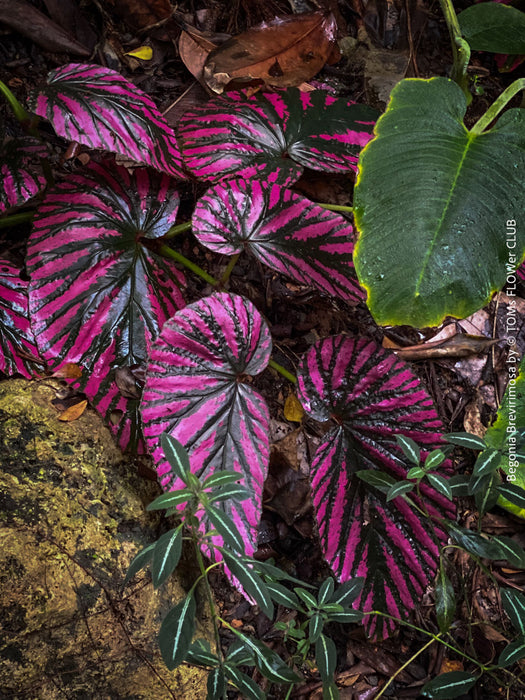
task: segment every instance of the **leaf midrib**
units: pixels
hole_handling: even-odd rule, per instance
[[[416,298],[420,296],[420,288],[424,280],[426,270],[440,234],[456,188],[457,183],[470,147],[476,135],[466,129],[467,143],[460,161],[457,167],[448,198],[443,208],[442,214],[435,231],[433,238],[423,261],[420,274],[415,286],[414,297]]]

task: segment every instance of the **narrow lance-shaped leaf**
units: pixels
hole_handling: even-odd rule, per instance
[[[292,87],[285,92],[247,97],[240,93],[230,93],[184,115],[179,125],[183,156],[188,169],[198,178],[215,181],[234,175],[249,179],[256,175],[274,182],[289,184],[300,177],[303,167],[329,172],[348,172],[356,169],[359,151],[370,139],[377,112],[368,107],[332,97],[322,90],[306,94]]]
[[[405,479],[408,467],[406,458],[395,439],[396,434],[404,434],[429,451],[439,446],[442,427],[428,394],[405,362],[368,340],[337,336],[316,343],[302,359],[298,373],[298,394],[305,411],[317,420],[324,421],[336,416],[337,424],[328,431],[319,445],[312,464],[312,485],[314,506],[325,557],[341,582],[361,575],[364,579],[363,591],[353,605],[363,610],[380,609],[396,617],[404,617],[418,602],[434,576],[439,562],[438,542],[446,540],[446,532],[432,525],[432,518],[454,511],[451,502],[424,483],[420,484],[423,501],[411,493],[411,498],[430,514],[430,518],[417,513],[402,497],[387,501],[383,491],[356,477],[355,472],[369,470],[373,474],[381,472],[393,482]],[[378,637],[387,635],[392,625],[369,615],[366,624],[369,633]],[[445,473],[451,468],[446,462],[442,468]]]
[[[153,584],[156,588],[166,581],[178,565],[182,551],[182,524],[177,527],[163,534],[157,541],[153,552],[152,571]]]
[[[9,140],[0,149],[0,214],[13,207],[19,206],[40,192],[45,187],[46,183],[42,168],[40,159],[47,158],[49,154],[46,147],[39,141],[30,137]]]
[[[456,602],[454,589],[447,575],[442,560],[440,563],[435,589],[435,605],[438,624],[440,631],[444,634],[448,631],[453,620],[456,608]]]
[[[453,700],[467,693],[477,682],[478,678],[470,673],[461,671],[454,671],[439,675],[424,685],[422,689],[422,695],[437,700]]]
[[[164,431],[176,438],[188,450],[192,472],[201,480],[214,473],[234,470],[250,493],[250,498],[241,502],[231,501],[220,505],[232,519],[244,540],[248,553],[253,552],[256,545],[256,532],[262,505],[262,491],[269,459],[268,433],[269,417],[267,406],[261,396],[242,380],[244,376],[261,372],[268,363],[271,350],[271,339],[268,327],[252,303],[236,295],[219,292],[187,306],[166,323],[158,340],[153,344],[142,406],[145,435],[164,489],[181,488],[182,482],[174,477],[159,445],[159,437]],[[207,519],[202,518],[202,528],[210,528]]]
[[[159,633],[159,644],[164,661],[168,669],[172,670],[178,666],[185,659],[190,647],[195,628],[196,604],[193,590],[191,590],[184,599],[173,608],[169,612],[163,620]]]
[[[0,371],[10,375],[18,373],[28,378],[34,376],[38,361],[38,352],[29,319],[28,310],[28,282],[22,278],[22,271],[6,259],[0,259]]]
[[[27,265],[31,278],[29,293],[30,318],[40,353],[53,368],[64,361],[82,364],[87,370],[80,385],[101,413],[111,420],[116,411],[126,412],[128,400],[133,409],[134,426],[140,425],[136,411],[140,390],[140,372],[136,382],[133,372],[146,362],[150,343],[159,334],[161,326],[184,302],[179,288],[185,280],[172,262],[162,259],[141,244],[140,238],[154,239],[163,235],[175,221],[179,199],[172,178],[139,168],[131,176],[125,168],[107,162],[89,166],[82,175],[75,175],[49,191],[35,218],[33,231],[29,240]],[[126,423],[125,415],[117,427],[121,430]]]
[[[267,266],[303,284],[312,285],[324,292],[355,303],[364,299],[364,293],[357,281],[352,262],[354,233],[351,224],[342,217],[279,185],[268,186],[256,180],[250,181],[236,179],[213,186],[198,202],[192,218],[193,232],[202,244],[215,252],[232,255],[246,249]]]
[[[118,154],[176,177],[184,177],[180,153],[175,135],[150,97],[114,70],[96,65],[72,63],[58,68],[49,73],[46,86],[39,92],[34,93],[30,101],[30,107],[35,113],[51,122],[57,134],[71,141],[75,141],[90,148],[99,149]]]

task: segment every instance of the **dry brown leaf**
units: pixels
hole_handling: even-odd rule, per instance
[[[178,48],[180,57],[186,67],[197,80],[201,81],[204,66],[208,56],[211,51],[217,48],[217,44],[213,42],[197,31],[189,28],[181,32],[179,39]]]
[[[245,84],[255,81],[276,87],[286,87],[297,86],[313,77],[333,55],[337,28],[333,13],[317,11],[303,14],[277,17],[270,22],[258,25],[241,34],[230,39],[209,54],[204,67],[203,75],[206,85],[219,95],[230,82]]]
[[[400,358],[411,361],[444,358],[453,358],[464,357],[485,352],[489,348],[502,340],[498,339],[492,339],[481,336],[477,336],[460,333],[444,340],[427,342],[423,344],[400,348],[394,350]]]
[[[58,417],[59,421],[69,422],[73,421],[79,418],[84,412],[88,404],[87,400],[83,400],[78,403],[71,406],[61,413]]]
[[[59,368],[50,375],[55,378],[72,379],[77,379],[81,378],[82,374],[82,370],[80,366],[74,363],[66,363]]]
[[[109,4],[112,5],[115,10],[126,22],[130,26],[136,29],[141,30],[154,26],[160,22],[170,17],[172,13],[172,8],[169,0],[109,0]]]
[[[284,417],[288,420],[292,422],[301,422],[304,415],[304,410],[300,402],[295,394],[291,392],[288,396],[285,401],[284,408]]]

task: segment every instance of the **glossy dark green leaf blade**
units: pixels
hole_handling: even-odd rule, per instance
[[[223,670],[218,666],[210,671],[207,681],[207,700],[221,700],[223,699],[226,687],[226,681]]]
[[[191,592],[167,614],[162,623],[159,633],[159,645],[163,659],[169,670],[172,670],[185,660],[187,654],[190,647],[195,628],[196,605],[193,591],[189,591]]]
[[[447,575],[441,560],[435,587],[435,607],[438,624],[440,630],[444,635],[449,629],[451,624],[454,619],[456,608],[456,600],[453,586]]]
[[[187,483],[187,473],[191,471],[188,453],[184,447],[177,439],[165,432],[160,435],[160,443],[164,456],[176,477]]]
[[[266,586],[273,601],[274,601],[278,604],[291,609],[300,610],[301,606],[297,597],[294,593],[284,586],[276,582],[266,582]]]
[[[191,491],[187,489],[181,489],[179,490],[162,494],[158,497],[146,507],[146,511],[165,510],[174,508],[188,501],[192,495]]]
[[[316,612],[310,619],[308,629],[309,635],[309,639],[311,643],[315,643],[319,638],[322,633],[324,624],[322,615]]]
[[[222,555],[227,566],[230,571],[237,579],[247,594],[253,598],[262,610],[270,619],[273,617],[274,607],[268,590],[266,584],[258,573],[254,570],[249,562],[241,557],[234,555],[223,548],[221,548]]]
[[[454,671],[439,675],[424,685],[421,692],[425,696],[437,700],[453,700],[460,697],[468,692],[476,683],[478,678],[467,672],[459,671]]]
[[[392,91],[387,110],[376,123],[374,139],[361,152],[358,177],[354,195],[354,215],[359,235],[354,254],[354,263],[360,282],[368,291],[367,303],[376,321],[382,325],[437,326],[448,316],[464,318],[485,305],[495,292],[504,285],[507,275],[519,266],[525,253],[525,230],[517,230],[515,259],[509,263],[509,254],[502,228],[513,212],[522,211],[525,201],[522,178],[525,167],[525,109],[511,109],[504,112],[493,127],[480,133],[465,127],[466,98],[461,88],[451,80],[437,76],[428,80],[408,79],[400,81]]]
[[[245,545],[242,537],[232,519],[222,510],[210,504],[205,507],[205,512],[211,524],[216,530],[221,537],[224,543],[233,550],[244,554]]]
[[[456,432],[458,433],[450,433],[443,436],[444,440],[449,443],[458,446],[476,450],[482,450],[486,449],[487,445],[483,439],[475,435],[468,433]]]
[[[415,483],[405,482],[398,482],[391,486],[386,493],[387,499],[385,500],[390,501],[395,498],[411,492],[415,487]]]
[[[443,495],[446,498],[451,501],[453,500],[453,495],[447,479],[438,474],[428,473],[426,477],[431,486],[439,493]]]
[[[342,605],[344,607],[351,607],[362,591],[365,579],[361,577],[356,577],[342,583],[342,584],[338,586],[329,602]]]
[[[176,528],[164,533],[157,541],[154,550],[151,570],[154,588],[156,588],[166,581],[178,565],[182,551],[182,524]]]
[[[502,651],[498,659],[498,665],[505,668],[512,665],[525,658],[525,638],[522,636],[521,638],[507,645]]]
[[[476,51],[484,51],[503,54],[525,54],[525,13],[516,8],[496,2],[484,2],[468,7],[458,15],[458,21],[462,35],[467,41],[472,49]]]
[[[511,482],[507,482],[499,485],[498,490],[501,496],[511,503],[517,506],[521,509],[525,510],[525,489]]]
[[[451,523],[448,523],[448,527],[449,533],[456,543],[462,547],[468,552],[476,556],[489,559],[495,559],[504,558],[504,555],[499,546],[492,541],[475,532],[462,528]]]
[[[416,442],[412,438],[401,435],[395,435],[396,441],[401,448],[403,452],[410,462],[414,463],[415,465],[419,465],[420,459],[420,449]]]
[[[335,587],[335,582],[332,577],[328,577],[321,585],[319,590],[318,597],[318,601],[320,605],[323,605],[331,599],[334,593]]]
[[[130,564],[123,583],[123,587],[143,568],[149,564],[153,556],[153,553],[156,543],[152,543],[136,554]]]
[[[289,667],[285,663],[278,654],[267,646],[262,642],[258,640],[236,632],[237,636],[242,637],[246,645],[253,651],[256,664],[258,668],[264,676],[273,682],[283,684],[296,683],[302,679]]]
[[[191,644],[185,660],[194,664],[214,668],[219,662],[218,657],[211,650],[210,644],[208,640],[198,639]]]
[[[249,700],[266,700],[266,695],[253,679],[249,676],[241,671],[237,666],[230,663],[226,663],[224,668],[226,677],[232,681],[236,688],[242,693],[242,698],[246,697]]]
[[[502,551],[506,554],[506,559],[511,565],[519,567],[525,570],[525,549],[510,537],[499,535],[501,536],[494,536],[493,541],[497,543]]]
[[[525,635],[525,594],[509,588],[503,588],[500,593],[503,607],[510,619],[514,627],[521,635]]]
[[[474,466],[473,475],[477,477],[489,474],[496,471],[501,461],[501,456],[499,450],[492,448],[487,448],[479,455]]]
[[[337,658],[337,652],[335,644],[332,639],[321,633],[315,644],[315,657],[320,676],[324,683],[332,681],[336,666]]]

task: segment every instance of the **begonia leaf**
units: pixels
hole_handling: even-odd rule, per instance
[[[22,271],[6,259],[0,259],[0,371],[8,375],[21,374],[30,379],[35,373],[35,364],[39,359],[35,341],[30,325],[28,313],[28,298],[27,294],[28,282],[22,278]]]
[[[188,169],[199,179],[217,181],[233,175],[249,179],[255,175],[273,182],[289,184],[299,178],[304,167],[327,172],[348,172],[356,169],[360,149],[369,141],[377,113],[369,107],[352,103],[343,98],[337,99],[323,91],[303,93],[294,87],[285,92],[247,97],[241,93],[229,93],[185,114],[178,126],[184,160]]]
[[[49,72],[46,86],[31,96],[30,108],[38,115],[49,120],[59,136],[91,148],[115,153],[173,176],[184,178],[180,151],[174,133],[150,97],[114,70],[96,65],[71,63]]]
[[[80,386],[102,414],[113,422],[117,411],[123,415],[115,429],[123,446],[131,438],[130,431],[140,430],[137,411],[141,382],[123,389],[123,375],[146,363],[150,342],[157,337],[163,323],[185,303],[179,288],[185,280],[171,261],[165,261],[140,243],[141,238],[154,239],[163,235],[175,221],[179,199],[172,179],[144,168],[136,169],[132,175],[124,168],[107,161],[104,165],[92,164],[80,175],[74,175],[48,192],[35,217],[33,230],[28,243],[28,269],[31,279],[29,291],[30,318],[39,351],[53,369],[64,361],[78,363],[86,369]]]
[[[164,490],[183,487],[183,482],[173,473],[160,445],[160,437],[165,431],[179,441],[188,451],[192,473],[202,480],[214,473],[225,471],[238,472],[250,494],[250,499],[215,503],[233,520],[243,539],[249,554],[256,548],[256,532],[262,505],[262,492],[269,459],[269,413],[265,401],[244,379],[262,371],[268,363],[272,345],[268,326],[252,303],[240,296],[227,293],[215,293],[196,302],[177,312],[164,326],[160,336],[152,346],[145,388],[141,408],[145,436]],[[210,529],[207,519],[202,514],[201,525]]]
[[[382,490],[355,476],[357,471],[378,470],[397,480],[404,480],[411,464],[396,441],[396,433],[414,440],[426,453],[439,446],[442,426],[427,392],[406,363],[368,339],[337,336],[317,342],[303,358],[298,368],[298,395],[306,412],[319,421],[335,420],[336,424],[322,437],[312,464],[312,482],[313,500],[324,555],[340,581],[364,577],[363,590],[353,606],[365,611],[377,609],[403,619],[419,602],[424,591],[434,578],[439,561],[439,543],[447,539],[446,531],[433,524],[432,517],[423,516],[401,497],[388,501]],[[412,493],[409,497],[432,516],[439,517],[454,511],[450,502],[425,483],[420,484],[422,499]],[[387,636],[394,625],[382,618],[369,616],[365,624],[369,633],[377,638]],[[444,474],[450,467],[445,463],[440,468]]]
[[[192,220],[193,232],[202,244],[217,253],[232,255],[246,249],[267,266],[301,283],[314,286],[324,292],[355,303],[364,299],[364,291],[359,287],[352,263],[353,229],[350,223],[342,217],[279,185],[266,185],[256,180],[250,181],[236,179],[214,185],[197,203]]]
[[[47,148],[39,141],[30,137],[8,140],[0,149],[0,213],[22,204],[40,192],[46,186],[46,182],[39,159],[48,157]]]

